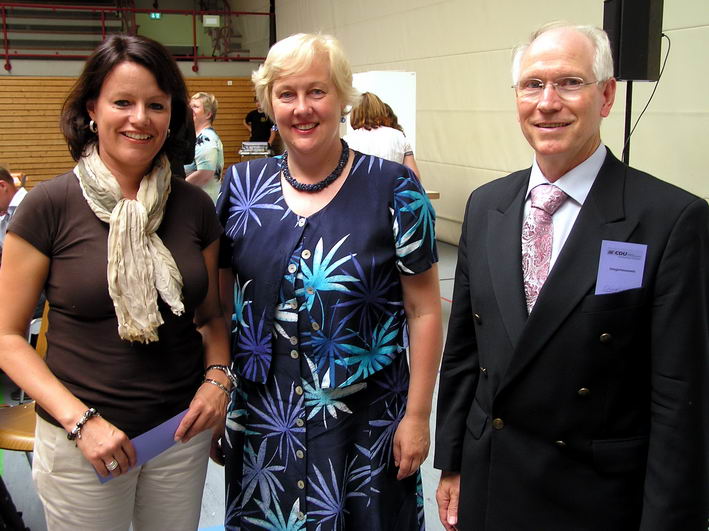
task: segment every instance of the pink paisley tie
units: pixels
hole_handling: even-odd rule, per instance
[[[553,233],[552,216],[568,197],[566,193],[554,185],[538,185],[531,190],[531,206],[522,228],[522,265],[525,294],[528,312],[532,310],[541,289],[548,275],[553,241]]]

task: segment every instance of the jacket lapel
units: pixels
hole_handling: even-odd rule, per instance
[[[527,320],[526,304],[524,299],[523,280],[521,268],[521,227],[525,194],[530,173],[530,169],[520,172],[510,180],[511,184],[507,193],[503,194],[497,208],[488,211],[488,222],[487,247],[489,260],[488,265],[492,281],[492,285],[504,324],[512,345],[516,345]],[[505,365],[509,360],[501,360]]]
[[[560,254],[542,289],[517,343],[513,359],[503,380],[500,391],[516,378],[539,353],[547,342],[596,283],[601,244],[601,240],[626,241],[637,224],[637,220],[626,219],[624,205],[624,188],[626,167],[608,151],[606,158]]]

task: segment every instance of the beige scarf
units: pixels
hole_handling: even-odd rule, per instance
[[[87,203],[100,220],[109,224],[107,273],[109,294],[113,301],[118,321],[118,332],[121,339],[146,343],[158,340],[157,328],[164,322],[158,309],[157,294],[168,304],[175,315],[181,315],[184,311],[182,300],[182,278],[173,257],[156,232],[162,221],[165,205],[171,189],[171,170],[166,155],[158,159],[150,173],[143,177],[135,201],[124,198],[118,182],[101,160],[95,146],[89,148],[87,155],[81,158],[74,170]]]

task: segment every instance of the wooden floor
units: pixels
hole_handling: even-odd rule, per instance
[[[33,531],[47,531],[42,508],[31,480],[31,472],[29,464],[24,453],[4,451],[0,450],[0,473],[17,508],[21,512],[25,525]],[[199,526],[200,531],[215,531],[223,529],[224,509],[224,469],[210,461],[202,502],[202,509]],[[443,314],[443,323],[445,331],[450,313],[450,301],[452,296],[454,271],[457,251],[455,247],[444,243],[439,243],[439,269]],[[438,531],[444,529],[438,521],[435,499],[435,491],[440,473],[432,468],[433,441],[428,460],[422,465],[423,487],[425,502],[427,529],[431,531]],[[10,394],[14,387],[4,374],[0,376],[0,403],[11,403]],[[435,402],[431,424],[431,433],[434,434],[435,416]]]

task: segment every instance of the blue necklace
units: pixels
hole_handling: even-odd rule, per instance
[[[338,164],[332,173],[319,182],[312,184],[301,183],[291,175],[288,166],[288,152],[284,152],[280,167],[285,180],[295,189],[304,192],[313,193],[321,191],[332,183],[341,175],[344,168],[347,163],[349,156],[349,148],[344,139],[340,139],[342,146],[342,152]]]

